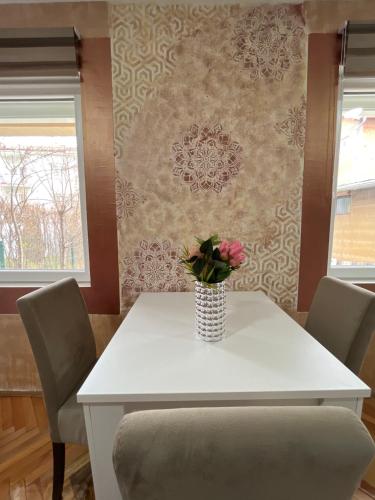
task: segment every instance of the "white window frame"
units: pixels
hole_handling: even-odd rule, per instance
[[[60,99],[65,98],[74,99],[77,144],[78,169],[81,215],[82,235],[83,245],[84,271],[72,270],[4,270],[0,269],[0,287],[37,287],[45,285],[67,277],[74,277],[82,288],[91,286],[87,218],[86,195],[84,164],[83,136],[80,88],[79,83],[53,84],[43,84],[37,81],[26,84],[20,84],[9,81],[9,83],[0,83],[0,100],[13,99],[18,99],[22,100],[29,99],[41,100],[46,99]]]
[[[332,199],[330,224],[329,247],[327,269],[327,275],[335,277],[353,283],[375,283],[375,266],[331,266],[333,242],[334,225],[336,214],[337,184],[340,152],[342,115],[344,92],[363,93],[375,93],[375,78],[344,78],[343,73],[343,67],[340,65],[339,76],[337,113],[336,126],[336,141],[332,189]]]

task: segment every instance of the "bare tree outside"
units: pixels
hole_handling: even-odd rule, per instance
[[[72,268],[75,268],[75,262],[76,256],[74,250],[77,242],[81,243],[82,235],[81,227],[79,221],[80,211],[79,188],[77,170],[77,157],[76,152],[71,149],[64,147],[47,158],[47,166],[42,172],[38,171],[38,176],[41,184],[48,194],[46,202],[52,204],[52,211],[51,215],[54,222],[55,230],[56,234],[54,240],[57,241],[58,249],[58,269],[64,269],[69,267],[69,260]]]
[[[84,269],[80,200],[77,157],[77,149],[61,142],[62,144],[41,146],[31,137],[0,137],[0,249],[3,253],[3,260],[0,254],[0,267],[2,260],[4,269],[76,269]]]

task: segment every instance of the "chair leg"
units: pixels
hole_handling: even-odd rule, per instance
[[[61,500],[62,496],[64,480],[65,456],[65,443],[57,443],[53,442],[53,489],[52,500]]]

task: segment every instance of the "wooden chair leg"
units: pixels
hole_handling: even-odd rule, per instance
[[[65,456],[65,443],[57,443],[53,442],[53,487],[52,500],[61,500],[62,496],[64,480]]]

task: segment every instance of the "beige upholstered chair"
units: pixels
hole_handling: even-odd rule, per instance
[[[53,444],[54,474],[53,485],[53,500],[59,500],[62,496],[64,477],[65,453],[65,443],[76,443],[85,444],[87,441],[82,407],[76,401],[76,394],[96,361],[96,352],[94,338],[85,304],[76,281],[69,277],[28,294],[18,300],[17,305],[29,338],[41,380],[48,416],[51,437]]]
[[[350,500],[366,468],[374,455],[374,444],[366,429],[354,413],[347,409],[335,407],[242,407],[238,408],[205,408],[147,411],[128,414],[123,418],[115,438],[113,457],[118,483],[124,500]]]
[[[329,277],[323,277],[320,282],[316,291],[308,316],[305,329],[350,369],[358,375],[365,356],[367,348],[375,330],[375,294],[367,290],[341,280]]]

